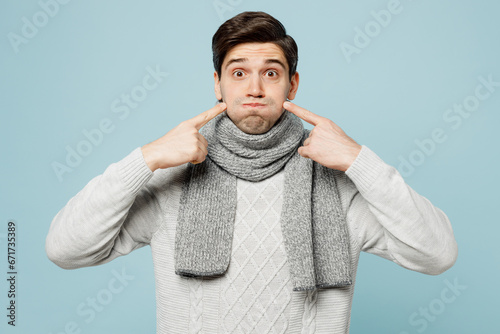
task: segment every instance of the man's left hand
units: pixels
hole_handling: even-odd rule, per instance
[[[346,171],[352,164],[358,155],[361,149],[361,145],[345,134],[345,132],[337,125],[333,121],[315,114],[310,111],[298,106],[291,102],[285,101],[283,107],[305,121],[314,126],[310,133],[308,138],[304,142],[303,146],[299,147],[298,153],[305,158],[309,158],[326,167],[342,171]]]

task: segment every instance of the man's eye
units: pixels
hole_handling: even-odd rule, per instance
[[[236,71],[232,74],[237,77],[241,77],[243,74],[243,72],[241,71]]]
[[[277,76],[277,72],[275,71],[269,71],[266,73],[270,73],[273,75],[269,75],[267,76],[273,78]]]

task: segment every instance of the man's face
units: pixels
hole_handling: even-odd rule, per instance
[[[298,87],[299,77],[298,73],[294,74],[290,83],[288,75],[288,65],[285,57],[280,47],[273,43],[243,43],[235,46],[227,53],[222,65],[220,79],[214,71],[215,87],[215,93],[218,100],[223,100],[227,106],[227,115],[239,129],[248,134],[261,134],[267,132],[275,123],[284,111],[282,105],[287,98],[293,100]]]

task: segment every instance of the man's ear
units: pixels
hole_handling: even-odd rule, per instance
[[[222,100],[222,96],[220,86],[220,80],[216,71],[214,71],[214,87],[215,95],[218,101],[220,101]]]
[[[293,76],[292,74],[292,79],[290,84],[290,88],[287,97],[287,99],[292,100],[295,98],[296,93],[298,89],[299,83],[299,73],[297,72],[295,72]]]

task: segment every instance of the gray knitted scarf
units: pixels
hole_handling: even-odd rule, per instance
[[[244,133],[223,113],[214,118],[200,130],[209,143],[207,158],[203,163],[192,165],[183,186],[176,230],[175,251],[175,271],[178,275],[190,277],[221,276],[226,272],[230,261],[237,199],[236,188],[237,178],[253,181],[261,181],[284,169],[285,175],[283,206],[280,221],[294,291],[343,286],[352,284],[352,275],[350,259],[350,246],[347,228],[339,197],[336,180],[337,171],[325,167],[299,155],[296,150],[308,136],[308,131],[304,129],[301,120],[286,110],[273,128],[264,134],[254,135]]]

